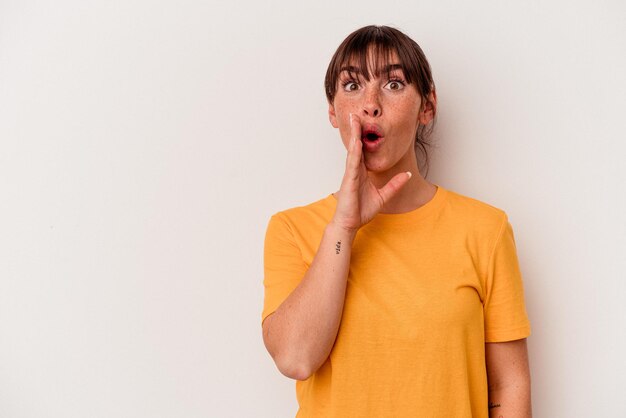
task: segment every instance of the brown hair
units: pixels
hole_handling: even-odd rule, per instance
[[[397,29],[386,26],[369,25],[361,28],[351,33],[340,45],[330,61],[325,78],[325,90],[328,103],[332,105],[337,89],[337,83],[341,69],[353,61],[359,62],[363,77],[369,82],[372,73],[378,77],[382,68],[386,67],[395,51],[402,66],[407,83],[414,84],[422,99],[421,111],[429,100],[429,95],[435,88],[430,66],[420,46],[412,39]],[[433,146],[427,139],[434,127],[435,119],[426,133],[426,126],[422,125],[418,126],[415,142],[416,149],[421,149],[424,155],[426,171],[428,171],[429,159],[426,147]],[[368,63],[370,48],[372,48],[371,55],[374,62]],[[433,107],[436,116],[436,106]]]

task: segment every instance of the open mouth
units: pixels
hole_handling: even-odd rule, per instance
[[[365,124],[362,129],[361,137],[362,141],[375,142],[380,139],[383,135],[381,129],[377,125],[373,124]]]
[[[376,124],[367,123],[362,126],[361,137],[363,144],[363,151],[370,153],[376,153],[381,147],[385,139],[384,134],[381,128]]]
[[[365,140],[372,142],[377,140],[381,137],[379,135],[373,132],[371,132],[365,134],[362,139]]]

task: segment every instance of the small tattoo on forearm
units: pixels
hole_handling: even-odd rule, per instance
[[[499,404],[495,404],[491,402],[489,402],[488,409],[496,408],[502,406]]]
[[[339,254],[341,250],[341,241],[338,241],[336,244],[335,248],[336,252],[336,254]]]

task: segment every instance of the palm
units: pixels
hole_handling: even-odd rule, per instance
[[[410,174],[402,173],[396,175],[385,185],[379,190],[369,179],[362,155],[362,143],[360,137],[360,122],[352,120],[352,137],[348,152],[346,164],[346,169],[339,193],[339,197],[335,215],[335,221],[347,229],[356,230],[372,220],[382,208],[385,202],[398,192],[410,178]]]
[[[371,221],[382,208],[384,201],[378,189],[371,181],[367,175],[363,162],[361,162],[364,172],[359,194],[359,210],[360,224],[363,225]]]

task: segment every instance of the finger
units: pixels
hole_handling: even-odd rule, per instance
[[[385,184],[382,188],[378,190],[383,200],[383,203],[387,202],[408,182],[411,177],[411,172],[404,172],[396,175]]]
[[[348,148],[348,154],[346,162],[346,171],[345,175],[350,179],[357,180],[359,173],[359,165],[362,159],[362,142],[360,138],[361,133],[360,130],[360,123],[354,114],[350,114],[350,142]]]
[[[362,150],[361,131],[361,127],[360,120],[357,115],[350,113],[350,133],[352,153],[349,165],[349,169],[356,174],[358,174],[359,165],[362,159]]]

